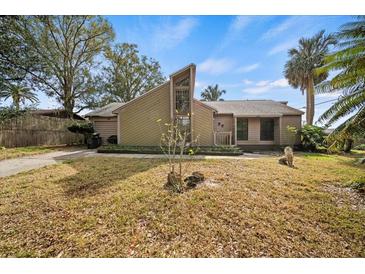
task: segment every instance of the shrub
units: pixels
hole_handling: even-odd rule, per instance
[[[74,122],[73,124],[68,127],[68,129],[70,132],[82,134],[84,135],[84,142],[86,145],[88,140],[91,136],[91,134],[95,132],[95,131],[92,124],[91,123],[81,122]]]
[[[28,109],[18,110],[17,110],[13,107],[1,107],[0,110],[0,123],[10,119],[13,118],[20,117],[26,114],[27,110]]]
[[[68,127],[68,130],[74,133],[86,134],[90,134],[95,132],[92,124],[90,123],[74,122],[73,124]]]
[[[184,154],[189,155],[218,155],[233,156],[242,155],[242,151],[238,147],[222,146],[211,146],[195,147],[191,146],[184,149]],[[103,153],[133,153],[154,154],[163,154],[161,147],[155,146],[137,146],[123,145],[111,144],[109,145],[105,145],[98,149],[98,152]],[[181,152],[178,147],[175,152]]]
[[[323,129],[321,127],[310,125],[305,125],[300,131],[302,148],[307,151],[316,151],[321,147],[325,146],[325,141]]]
[[[365,177],[360,177],[356,179],[351,182],[350,183],[350,187],[355,190],[361,193],[364,193],[365,191]]]
[[[110,144],[117,144],[117,135],[112,135],[107,138],[107,142]]]
[[[357,145],[354,149],[359,150],[364,150],[365,152],[365,144],[359,144],[361,145]]]

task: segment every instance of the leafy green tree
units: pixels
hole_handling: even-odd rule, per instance
[[[17,31],[17,25],[25,18],[21,16],[0,16],[0,90],[4,89],[6,85],[10,83],[14,84],[22,82],[24,84],[30,70],[34,70],[39,64],[37,55],[32,54],[24,40]]]
[[[316,87],[317,93],[330,93],[341,92],[341,95],[335,103],[326,111],[320,116],[319,121],[325,123],[329,126],[345,117],[345,121],[337,127],[331,135],[338,135],[336,139],[349,139],[355,134],[365,134],[365,16],[358,16],[356,21],[347,23],[342,26],[340,31],[336,35],[339,40],[337,47],[337,51],[327,56],[323,67],[318,69],[316,73],[327,73],[330,71],[336,71],[337,73],[332,79],[324,82]]]
[[[30,90],[29,88],[19,85],[13,84],[7,85],[7,89],[0,91],[0,99],[6,100],[11,98],[16,111],[19,111],[20,107],[20,103],[24,104],[26,100],[27,100],[33,103],[37,103],[38,99],[35,93]]]
[[[306,91],[306,123],[312,126],[315,109],[315,91],[314,86],[322,82],[328,77],[328,73],[326,71],[319,73],[315,73],[315,69],[322,66],[324,63],[324,56],[328,53],[330,45],[333,45],[337,42],[333,35],[325,35],[323,30],[310,38],[300,38],[298,48],[291,48],[288,53],[290,58],[285,65],[284,74],[290,85],[295,88],[299,88],[301,89],[303,96]]]
[[[216,86],[209,86],[202,91],[201,93],[202,101],[222,101],[225,99],[220,98],[222,95],[226,93],[226,91],[225,90],[221,90],[218,86],[218,84],[214,85]]]
[[[23,41],[31,55],[37,56],[39,60],[39,67],[33,70],[23,67],[30,75],[32,81],[38,89],[45,92],[48,96],[53,97],[62,104],[66,112],[71,117],[75,109],[77,113],[88,106],[88,100],[96,92],[93,83],[94,75],[91,71],[96,70],[98,63],[96,60],[114,38],[114,34],[111,26],[107,20],[99,16],[27,16],[18,20],[14,26],[14,31]]]
[[[103,95],[102,98],[103,103],[118,102],[127,102],[141,95],[151,89],[163,83],[165,79],[162,74],[159,62],[153,59],[140,54],[136,44],[121,43],[123,44],[116,44],[113,48],[109,48],[106,50],[104,55],[108,63],[103,69],[103,84],[100,88]]]

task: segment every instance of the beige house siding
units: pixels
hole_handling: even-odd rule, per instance
[[[234,128],[235,121],[233,115],[225,114],[219,114],[214,116],[214,122],[213,120],[214,126],[214,131],[217,132],[231,132],[232,134],[232,144],[234,144],[235,136],[235,126]]]
[[[158,119],[162,119],[160,123],[162,126],[166,123],[170,123],[170,105],[169,82],[159,88],[139,98],[120,108],[119,112],[120,118],[119,117],[120,123],[119,127],[120,129],[120,144],[129,145],[147,145],[155,146],[160,144],[161,130],[157,122]]]
[[[99,133],[103,143],[106,144],[107,142],[107,138],[111,136],[112,135],[117,135],[117,117],[90,117],[90,121],[93,123],[95,131]]]
[[[287,130],[287,126],[294,126],[298,129],[301,129],[301,118],[300,114],[295,116],[283,116],[281,119],[281,129],[280,144],[283,145],[293,145],[293,142],[298,145],[300,142],[300,137],[298,136],[294,136]]]
[[[281,128],[280,126],[281,120],[280,118],[276,118],[274,121],[274,144],[276,145],[280,145],[280,136]]]
[[[209,146],[214,144],[213,135],[214,128],[213,127],[213,110],[209,108],[204,106],[198,102],[197,101],[193,101],[193,113],[192,117],[193,123],[192,122],[193,128],[193,138],[198,138],[198,144],[201,146]]]
[[[274,145],[277,141],[276,139],[273,141],[261,141],[260,138],[260,118],[254,117],[247,117],[248,121],[248,140],[243,141],[241,140],[237,140],[237,145]],[[275,118],[275,125],[279,125],[279,118]],[[274,138],[276,138],[277,138],[279,134],[274,132]]]

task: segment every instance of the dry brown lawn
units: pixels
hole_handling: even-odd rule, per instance
[[[167,170],[166,162],[162,160],[107,158],[102,157],[78,159],[5,178],[0,180],[0,256],[5,257],[210,257],[365,257],[365,209],[361,205],[354,207],[353,200],[346,196],[346,192],[329,191],[328,189],[341,189],[352,179],[364,174],[364,169],[354,164],[354,159],[340,156],[312,155],[302,155],[296,159],[296,170],[277,164],[275,157],[253,160],[210,160],[193,162],[191,169],[203,172],[207,178],[217,184],[203,186],[180,194],[172,194],[163,188]]]
[[[0,161],[2,160],[16,158],[21,157],[30,156],[47,153],[56,151],[61,150],[73,150],[81,147],[76,146],[72,147],[72,146],[68,147],[60,145],[61,146],[46,147],[48,146],[32,146],[24,147],[8,148],[0,147]]]

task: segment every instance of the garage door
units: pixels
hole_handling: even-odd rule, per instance
[[[94,123],[94,127],[97,133],[98,132],[99,133],[103,143],[107,143],[107,138],[111,136],[112,135],[117,135],[117,119],[112,119],[108,120],[104,119],[106,120],[95,120]]]

